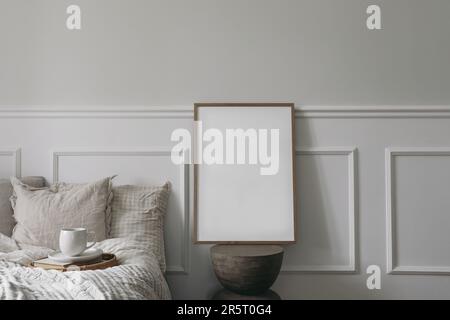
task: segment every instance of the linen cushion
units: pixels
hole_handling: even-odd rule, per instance
[[[14,211],[14,217],[17,223],[13,231],[13,238],[20,243],[55,249],[59,249],[59,233],[62,228],[83,227],[96,234],[94,241],[100,241],[106,239],[106,227],[107,213],[112,196],[111,187],[111,178],[106,178],[93,183],[83,184],[75,184],[57,183],[47,188],[33,189],[13,177],[11,180],[14,190],[11,200]]]
[[[111,238],[124,237],[138,240],[142,246],[154,253],[159,262],[161,270],[165,273],[166,267],[164,245],[164,217],[166,212],[170,190],[170,184],[166,183],[161,187],[125,185],[113,187],[113,192],[114,196],[111,206]]]
[[[13,216],[13,210],[11,206],[10,198],[13,192],[13,188],[11,183],[9,179],[0,179],[0,233],[1,233],[9,237],[11,236],[15,223]],[[45,179],[42,177],[26,177],[21,179],[22,182],[32,187],[40,188],[45,186]]]

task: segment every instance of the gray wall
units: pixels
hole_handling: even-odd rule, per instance
[[[142,0],[123,1],[119,0],[0,0],[0,105],[19,105],[187,105],[199,100],[273,100],[291,101],[300,105],[450,104],[450,75],[449,0],[398,0],[394,1],[366,0]],[[73,3],[81,5],[83,18],[81,32],[72,32],[65,29],[66,7]],[[365,26],[367,4],[379,4],[382,8],[382,31],[369,31]]]
[[[333,112],[297,112],[297,132],[299,195],[299,243],[286,249],[283,271],[274,286],[283,298],[450,298],[450,256],[447,251],[450,238],[448,232],[450,203],[444,190],[449,190],[450,82],[449,1],[398,0],[394,1],[332,0],[271,0],[177,0],[131,1],[0,0],[0,105],[17,107],[0,109],[0,151],[7,147],[22,148],[23,175],[52,175],[51,150],[66,147],[101,147],[103,143],[111,148],[172,146],[168,134],[175,128],[192,126],[191,103],[202,100],[289,100],[299,105],[332,105]],[[174,266],[181,265],[168,278],[175,298],[207,298],[219,287],[211,268],[208,247],[177,241],[172,232],[166,234],[179,249],[168,253],[176,258]],[[54,112],[25,110],[28,105],[58,106],[117,105],[120,111],[75,114],[63,108]],[[83,29],[79,33],[65,30],[65,8],[72,3],[80,4],[83,11]],[[365,9],[369,3],[382,5],[383,31],[368,31],[365,27]],[[366,268],[374,263],[382,268],[382,290],[369,291],[366,287]],[[128,108],[132,105],[186,105],[186,111],[147,111],[140,118]],[[27,130],[16,131],[17,127],[42,128],[35,133],[43,139],[30,140]],[[373,107],[352,109],[353,105],[368,105]],[[442,109],[432,108],[432,104],[448,105]],[[192,184],[185,188],[192,199]],[[161,162],[163,169],[170,162]],[[165,171],[154,170],[161,176]]]

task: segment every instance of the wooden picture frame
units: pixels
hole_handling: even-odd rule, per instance
[[[297,228],[295,166],[295,109],[293,103],[196,103],[194,106],[194,121],[203,121],[201,113],[204,113],[207,108],[214,111],[220,111],[222,115],[228,111],[241,112],[265,112],[272,110],[267,114],[282,114],[290,119],[282,122],[287,126],[279,135],[285,140],[290,141],[288,146],[284,145],[280,150],[285,150],[288,155],[284,161],[283,166],[284,174],[288,173],[290,176],[285,178],[286,182],[282,184],[282,189],[289,189],[286,195],[289,203],[286,206],[292,211],[283,216],[286,221],[286,230],[289,230],[289,235],[285,237],[284,236],[271,238],[266,236],[256,239],[246,239],[247,235],[234,238],[224,239],[224,237],[211,238],[205,235],[201,228],[206,228],[199,222],[199,218],[202,218],[204,213],[198,211],[212,207],[203,204],[200,192],[201,180],[205,180],[200,173],[202,168],[206,168],[204,164],[198,164],[194,162],[194,213],[193,242],[196,244],[289,244],[296,243],[297,239]],[[194,130],[194,146],[193,155],[197,152],[198,147],[196,142],[198,141],[196,130]],[[234,201],[234,199],[223,199],[222,204],[216,204],[215,207],[218,208],[227,201]],[[211,119],[223,119],[227,117],[217,116],[211,117]],[[228,214],[218,216],[219,220],[229,215]],[[277,225],[277,217],[274,217],[274,225]],[[283,207],[283,201],[276,202]],[[209,188],[214,189],[215,185],[209,185]],[[265,233],[269,233],[266,225]],[[254,225],[249,228],[253,231]],[[274,202],[269,207],[274,207]],[[280,226],[280,231],[284,228]],[[211,172],[212,168],[207,170]],[[288,166],[284,165],[289,162]]]

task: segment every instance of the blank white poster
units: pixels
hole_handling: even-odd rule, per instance
[[[295,242],[293,138],[292,106],[202,106],[197,108],[197,121],[201,121],[202,128],[196,133],[196,151],[203,150],[202,163],[196,166],[196,241],[217,243],[226,242],[287,242]],[[218,132],[222,134],[223,154],[211,153],[207,146],[214,141],[211,136],[219,137]],[[245,151],[242,155],[242,146],[234,134],[240,133],[245,137]],[[208,155],[213,155],[214,164],[203,163]],[[235,141],[232,149],[231,144],[231,136]],[[217,163],[221,158],[223,163]]]

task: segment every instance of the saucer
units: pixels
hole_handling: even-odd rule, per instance
[[[91,260],[93,260],[100,257],[103,253],[102,249],[91,248],[84,251],[84,252],[77,256],[69,257],[64,255],[59,251],[57,251],[48,255],[48,258],[56,262],[67,263],[72,263],[83,262]]]

